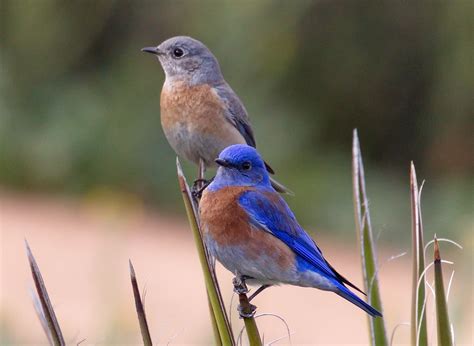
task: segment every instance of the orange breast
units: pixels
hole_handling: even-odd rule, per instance
[[[240,143],[244,144],[245,140],[235,127],[226,119],[225,114],[226,110],[224,104],[210,86],[206,84],[202,85],[190,86],[184,81],[173,81],[164,85],[161,95],[161,120],[164,130],[172,129],[178,126],[185,126],[190,133],[198,133],[204,136],[210,135],[221,141],[228,142],[228,145]]]
[[[245,252],[247,258],[251,260],[256,259],[260,256],[270,256],[276,261],[281,268],[289,268],[294,266],[295,260],[295,256],[289,247],[276,237],[262,229],[258,229],[249,223],[249,217],[246,212],[242,209],[238,203],[239,198],[242,193],[250,189],[247,187],[226,187],[214,192],[206,190],[205,191],[200,202],[200,219],[202,227],[204,233],[211,237],[220,247],[231,246],[240,246]]]

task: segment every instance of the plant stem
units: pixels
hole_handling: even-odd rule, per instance
[[[191,227],[203,272],[209,301],[212,308],[211,313],[211,320],[215,318],[220,339],[223,345],[235,345],[234,338],[223,302],[213,265],[212,265],[203,241],[201,231],[199,227],[199,220],[197,212],[197,207],[194,202],[178,159],[177,160],[177,169],[179,185],[181,190],[188,219]]]
[[[357,131],[358,130],[354,130],[353,135],[352,158],[352,169],[353,187],[354,209],[356,229],[359,239],[364,285],[367,292],[369,304],[382,313],[382,305],[380,296],[377,269],[377,257],[375,244],[373,238],[367,193],[365,186],[365,178],[361,152]],[[383,317],[377,318],[368,317],[370,337],[372,345],[388,345],[384,321]]]

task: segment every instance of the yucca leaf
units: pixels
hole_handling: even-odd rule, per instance
[[[412,345],[426,346],[428,344],[426,318],[426,309],[424,308],[426,296],[425,287],[425,277],[420,278],[425,269],[423,230],[422,220],[421,216],[420,193],[418,186],[415,167],[412,161],[410,168],[410,190],[411,204],[412,236],[412,258],[413,262],[412,271],[412,289],[411,334],[411,339]]]
[[[44,332],[48,339],[49,344],[52,346],[53,342],[51,338],[51,334],[48,328],[48,322],[47,322],[43,312],[39,298],[36,292],[31,287],[30,291],[30,295],[34,305],[35,311],[40,322]]]
[[[262,341],[260,337],[259,331],[253,314],[254,307],[250,303],[246,294],[242,292],[239,296],[239,303],[241,311],[241,315],[244,321],[244,323],[249,341],[249,346],[262,346]],[[242,315],[246,315],[250,317],[248,317]]]
[[[353,190],[355,221],[357,234],[360,242],[360,248],[362,267],[364,286],[367,293],[369,304],[382,313],[382,305],[380,296],[377,269],[377,256],[375,244],[373,240],[373,235],[370,216],[368,199],[365,186],[365,178],[361,152],[357,130],[354,128],[353,135],[352,158],[352,168]],[[368,318],[371,344],[379,346],[388,345],[385,326],[383,318],[373,318],[369,316]]]
[[[129,261],[129,266],[131,281],[134,297],[137,315],[139,322],[141,332],[144,345],[147,346],[151,346],[152,342],[150,333],[144,308],[140,294],[139,290],[136,276],[134,268],[130,259]]]
[[[434,273],[435,285],[436,305],[437,323],[437,327],[438,345],[443,346],[453,346],[453,341],[449,317],[443,279],[442,266],[438,242],[435,236],[434,243]]]
[[[211,313],[211,322],[215,321],[222,345],[235,345],[234,339],[219,287],[215,272],[214,266],[211,262],[210,257],[204,244],[201,232],[199,226],[197,207],[194,202],[188,185],[180,164],[179,159],[177,159],[177,172],[180,189],[182,193],[184,203],[189,223],[191,227],[203,272],[209,301],[212,308]]]
[[[40,321],[44,328],[46,327],[49,333],[47,333],[48,340],[54,345],[64,346],[65,342],[58,322],[53,308],[45,285],[39,268],[27,241],[25,240],[26,251],[31,270],[37,293],[41,308],[41,314],[37,306],[37,314],[45,319],[40,318]]]
[[[217,324],[217,323],[213,310],[209,297],[209,294],[205,293],[207,294],[208,306],[210,314],[212,328],[213,330],[214,342],[216,346],[221,346],[222,344],[219,331]]]

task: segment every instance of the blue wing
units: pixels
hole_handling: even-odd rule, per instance
[[[328,265],[321,252],[312,239],[298,223],[294,215],[286,203],[277,193],[271,192],[254,191],[245,192],[239,199],[239,203],[250,217],[252,223],[257,227],[270,233],[285,243],[297,255],[303,259],[317,271],[340,282],[339,275]]]
[[[305,261],[304,265],[334,281],[339,289],[334,292],[361,308],[372,316],[382,316],[381,313],[368,304],[349,290],[344,284],[348,285],[363,293],[363,292],[334,270],[334,269],[325,259],[320,250],[312,239],[298,223],[294,215],[286,203],[276,192],[252,190],[244,193],[240,196],[239,201],[240,205],[250,217],[250,221],[253,225],[262,230],[270,233],[282,241],[301,259]]]

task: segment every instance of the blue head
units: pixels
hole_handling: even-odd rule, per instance
[[[254,186],[271,188],[270,180],[264,162],[255,148],[247,145],[237,144],[228,147],[221,152],[216,162],[219,166],[216,176],[210,187],[211,190],[227,186]]]

